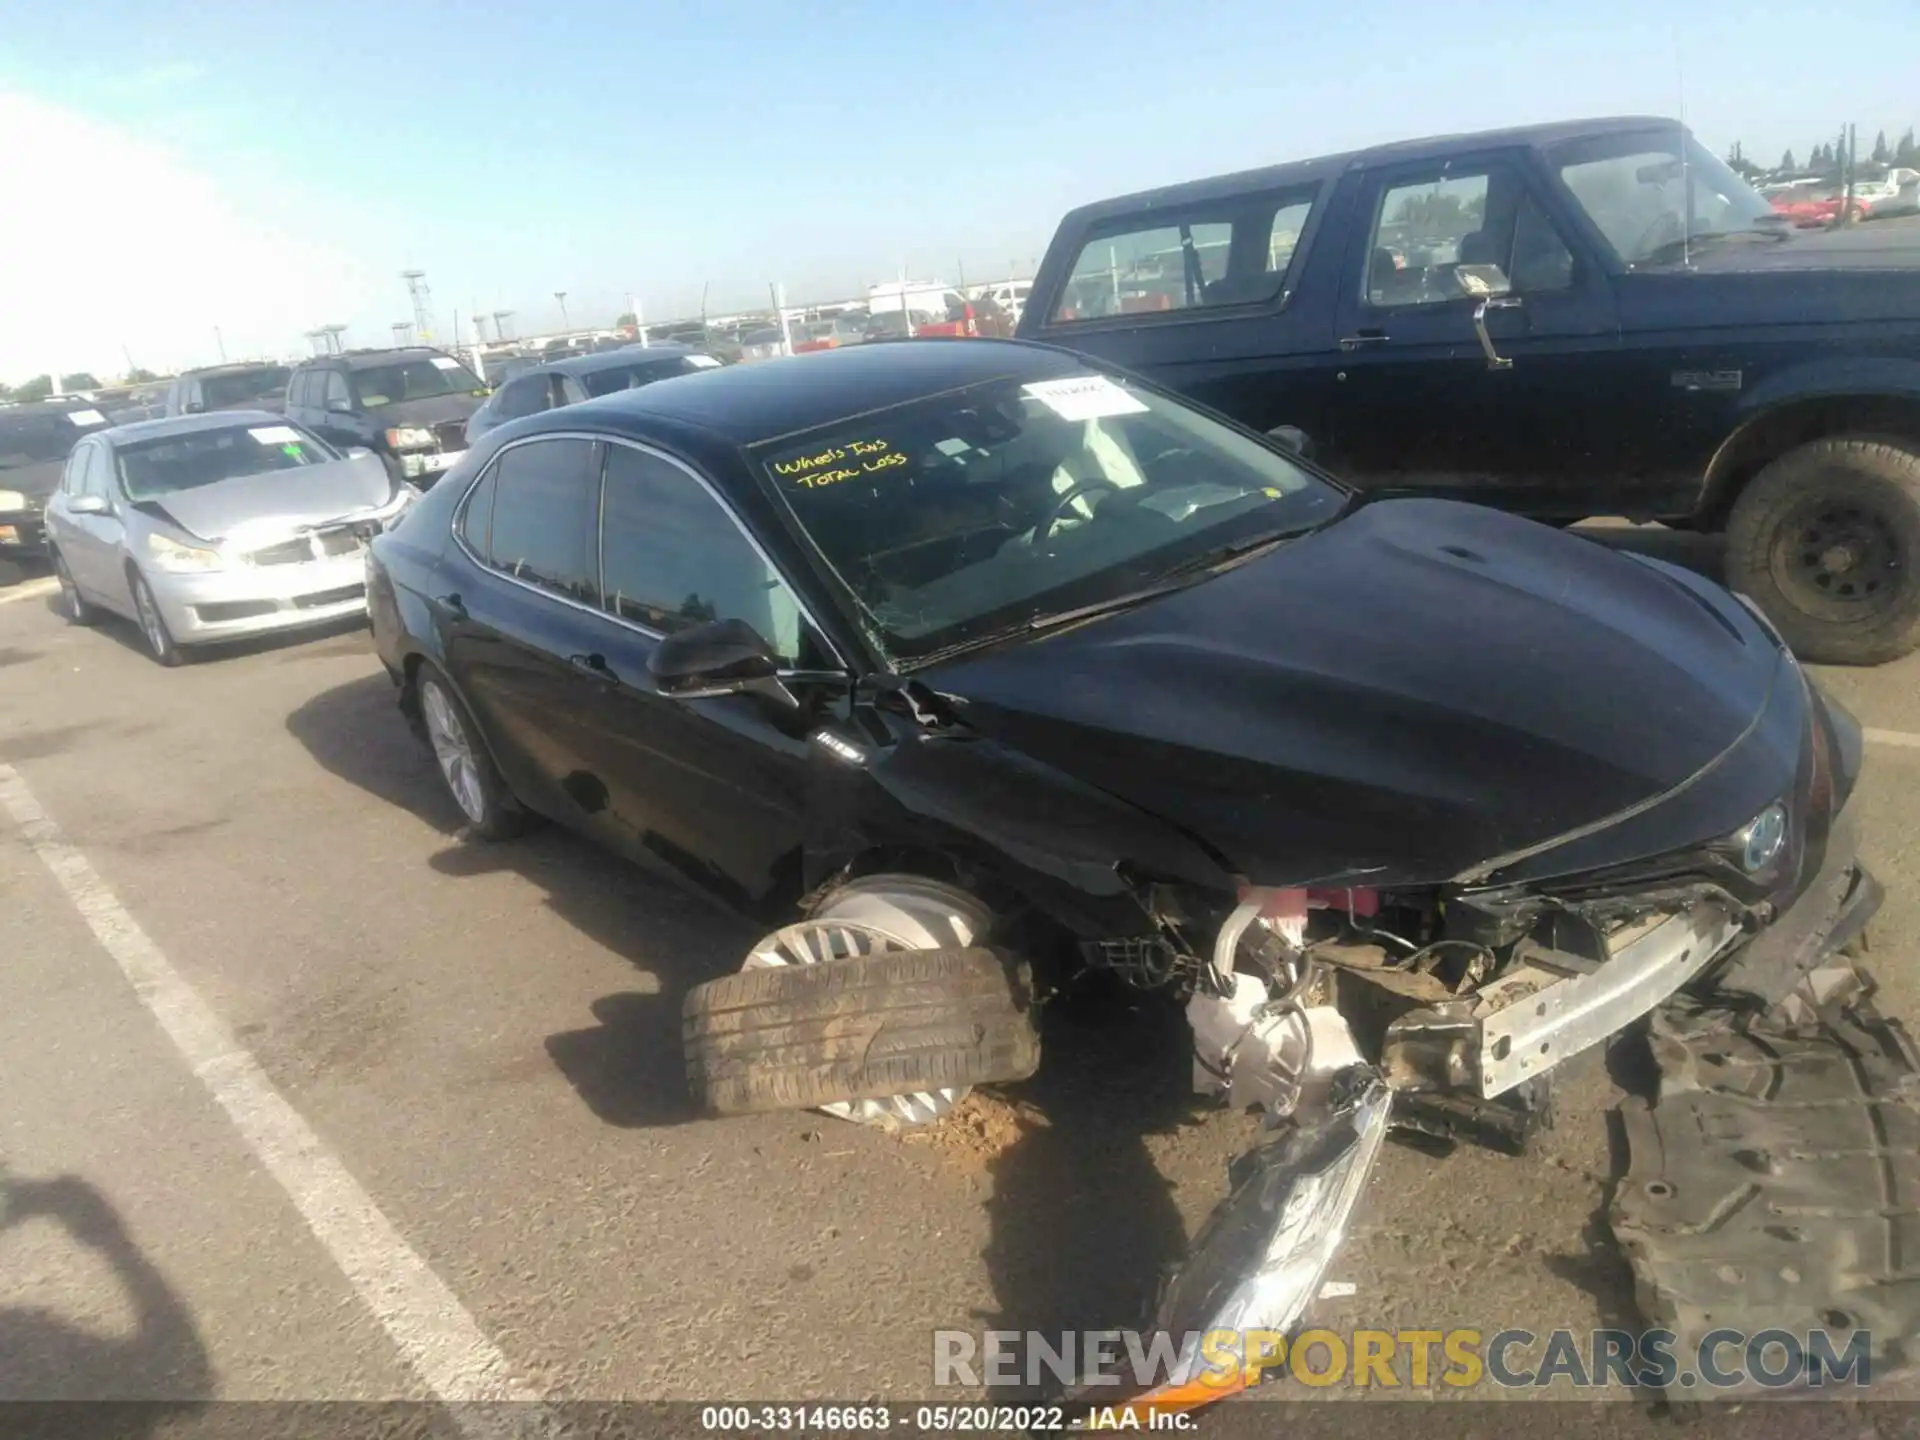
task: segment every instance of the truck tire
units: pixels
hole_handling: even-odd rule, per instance
[[[1761,469],[1735,502],[1728,526],[1727,574],[1729,584],[1758,603],[1799,658],[1817,663],[1874,665],[1902,657],[1920,646],[1920,453],[1904,439],[1855,435],[1818,440],[1789,451]]]
[[[748,969],[697,986],[683,1003],[682,1030],[690,1090],[697,1105],[714,1116],[814,1107],[833,1103],[1029,1078],[1039,1066],[1039,1038],[1031,1018],[1032,982],[1026,964],[988,948],[883,952],[814,965]]]

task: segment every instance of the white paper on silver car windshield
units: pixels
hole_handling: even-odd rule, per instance
[[[1021,387],[1024,393],[1041,402],[1064,420],[1076,421],[1147,412],[1148,406],[1105,376],[1089,375],[1027,384]]]

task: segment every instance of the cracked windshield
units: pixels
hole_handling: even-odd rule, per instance
[[[1178,26],[1142,3],[573,5],[564,16],[413,1],[184,11],[76,0],[0,28],[0,779],[0,1433],[135,1437],[991,1432],[1407,1428],[1527,1432],[1585,1416],[1649,1439],[1894,1436],[1920,1404],[1920,847],[1920,15],[1909,0],[1556,11],[1500,0],[1316,16],[1228,0]]]

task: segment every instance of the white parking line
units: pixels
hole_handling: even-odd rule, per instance
[[[41,597],[55,593],[58,588],[58,582],[50,576],[36,580],[23,582],[0,593],[0,605],[8,604]]]
[[[1872,728],[1863,728],[1863,735],[1868,742],[1899,747],[1920,748],[1920,734]]]
[[[423,1381],[470,1437],[518,1434],[545,1426],[544,1405],[515,1413],[469,1403],[487,1401],[536,1401],[540,1396],[514,1376],[508,1362],[450,1290],[412,1248],[296,1110],[276,1091],[264,1072],[122,906],[83,853],[65,841],[16,769],[0,763],[0,803],[191,1068],[230,1117],[258,1159],[282,1186],[312,1231]]]

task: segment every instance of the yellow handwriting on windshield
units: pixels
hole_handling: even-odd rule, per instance
[[[848,458],[846,450],[835,447],[814,454],[774,463],[776,473],[783,476],[804,475]]]
[[[857,466],[844,465],[828,470],[812,470],[793,476],[794,483],[805,488],[817,488],[881,473],[909,463],[907,455],[896,450],[883,453],[867,453]]]
[[[866,456],[888,451],[890,447],[888,441],[877,439],[872,440],[856,441],[849,442],[847,448],[854,456]]]

